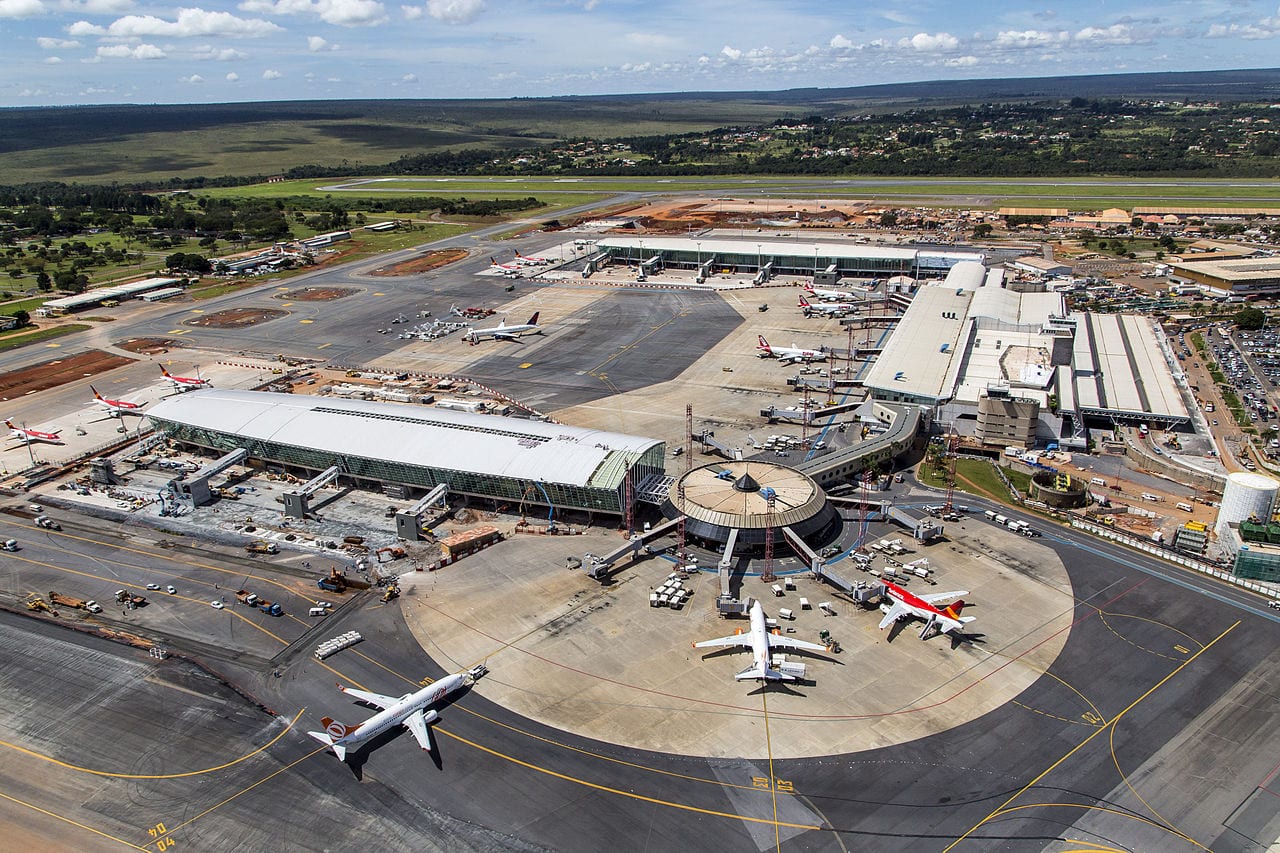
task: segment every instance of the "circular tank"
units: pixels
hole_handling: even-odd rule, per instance
[[[1233,472],[1227,476],[1218,516],[1218,525],[1241,522],[1253,517],[1264,524],[1270,521],[1271,513],[1280,484],[1277,480],[1261,474],[1249,472]]]
[[[1040,471],[1033,476],[1030,489],[1030,497],[1039,500],[1056,509],[1085,507],[1088,503],[1088,486],[1084,481],[1073,477],[1046,471]]]

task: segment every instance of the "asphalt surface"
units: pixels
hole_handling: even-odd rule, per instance
[[[970,724],[891,748],[819,759],[770,762],[768,753],[726,761],[629,750],[555,731],[512,714],[483,698],[484,684],[441,711],[436,762],[404,734],[386,737],[345,766],[301,733],[327,715],[352,723],[373,713],[336,692],[334,680],[397,696],[443,673],[411,639],[394,602],[385,606],[369,595],[324,622],[326,635],[359,629],[365,642],[320,664],[309,656],[314,634],[272,662],[196,653],[189,655],[281,715],[277,722],[217,680],[179,660],[151,661],[144,654],[15,616],[0,619],[7,656],[0,679],[16,691],[4,711],[9,734],[0,756],[10,778],[49,763],[32,752],[92,770],[145,776],[218,767],[267,743],[300,711],[299,722],[250,761],[177,779],[114,779],[61,768],[49,783],[22,782],[6,790],[10,816],[41,807],[109,835],[145,846],[149,822],[162,821],[179,844],[263,846],[287,836],[294,847],[337,849],[372,833],[393,849],[670,849],[697,839],[698,849],[902,850],[953,849],[1064,849],[1055,839],[1069,838],[1139,850],[1196,849],[1184,836],[1216,849],[1252,849],[1229,821],[1265,826],[1274,817],[1273,796],[1257,796],[1279,758],[1269,699],[1280,686],[1280,620],[1256,598],[1066,532],[1043,538],[1063,552],[1079,603],[1066,648],[1044,677],[1009,705]],[[74,553],[41,552],[43,563],[121,562],[120,543],[104,537]],[[166,567],[161,548],[146,569],[198,582],[204,574],[180,554]],[[92,841],[73,825],[55,821],[54,836]],[[769,692],[743,688],[766,709]],[[169,629],[193,630],[183,619]]]

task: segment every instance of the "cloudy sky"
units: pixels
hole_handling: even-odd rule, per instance
[[[178,103],[289,99],[489,97],[842,86],[949,78],[1038,76],[1156,70],[1207,70],[1280,66],[1280,11],[1275,0],[1079,0],[1075,2],[881,0],[875,4],[816,0],[334,0],[195,0],[170,5],[142,0],[0,0],[0,106],[96,103]]]

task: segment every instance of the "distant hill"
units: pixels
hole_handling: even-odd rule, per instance
[[[0,184],[50,180],[97,183],[208,176],[277,174],[299,164],[387,163],[402,155],[437,150],[522,148],[575,136],[611,137],[688,132],[735,124],[757,124],[788,116],[825,115],[996,102],[1021,102],[1073,98],[1148,98],[1280,102],[1280,69],[1139,73],[1060,77],[931,81],[829,89],[810,88],[777,91],[701,92],[483,100],[379,100],[270,102],[185,105],[123,105],[3,109],[0,117]]]

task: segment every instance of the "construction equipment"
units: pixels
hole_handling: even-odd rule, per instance
[[[348,588],[357,589],[367,589],[371,586],[368,582],[347,577],[344,573],[340,572],[336,566],[331,566],[328,575],[317,580],[317,587],[324,590],[334,592],[345,592]]]
[[[406,552],[403,548],[395,547],[384,547],[376,550],[375,555],[376,561],[380,563],[385,562],[389,562],[400,559],[406,556]]]
[[[400,591],[398,584],[392,583],[385,588],[382,597],[382,602],[388,602],[399,597]]]
[[[835,638],[831,636],[830,631],[824,629],[819,632],[819,638],[830,653],[835,654],[840,653],[841,647],[839,643]]]
[[[28,610],[35,612],[46,612],[53,616],[58,616],[58,613],[52,606],[36,593],[32,593],[27,597],[26,604]]]
[[[148,603],[146,597],[138,594],[131,593],[123,589],[120,589],[115,592],[115,601],[125,605],[130,609],[135,609],[139,607],[144,606]]]
[[[254,554],[275,554],[279,553],[278,546],[274,543],[263,540],[256,540],[245,546],[247,552]]]
[[[61,594],[52,590],[49,594],[49,601],[53,604],[79,609],[85,610],[92,613],[98,613],[102,612],[102,607],[92,600],[85,600]]]
[[[46,529],[61,531],[61,526],[57,521],[45,515],[40,515],[35,518],[35,524],[39,527]]]

